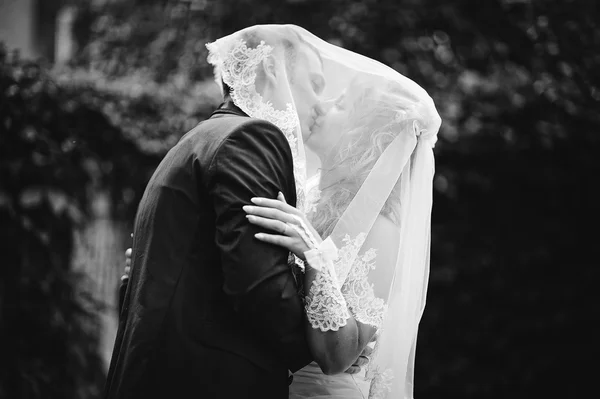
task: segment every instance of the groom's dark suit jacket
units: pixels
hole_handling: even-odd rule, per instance
[[[303,309],[292,272],[288,266],[288,250],[257,241],[253,235],[260,230],[248,223],[242,208],[254,196],[275,198],[280,190],[293,205],[296,199],[291,151],[283,133],[271,123],[250,118],[228,100],[208,119],[186,134],[165,157],[150,180],[139,206],[135,222],[131,275],[125,296],[104,396],[111,399],[186,398],[201,399],[288,398],[288,370],[296,371],[311,361],[303,326]]]

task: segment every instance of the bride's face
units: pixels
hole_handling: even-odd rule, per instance
[[[311,134],[306,141],[305,144],[312,150],[322,159],[340,142],[344,135],[348,130],[348,124],[351,119],[352,106],[352,98],[345,92],[336,98],[321,103],[322,115],[315,116],[315,121],[311,131]]]

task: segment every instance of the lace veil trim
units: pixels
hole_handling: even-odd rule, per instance
[[[262,95],[257,92],[255,84],[257,75],[256,67],[273,52],[273,47],[268,45],[263,41],[255,48],[250,48],[243,39],[237,39],[229,51],[223,57],[219,49],[219,44],[215,42],[206,44],[209,54],[207,61],[214,66],[215,79],[219,84],[221,80],[230,87],[232,100],[241,110],[251,117],[268,121],[278,127],[284,134],[290,146],[293,159],[295,181],[297,194],[297,208],[304,209],[305,187],[305,182],[302,177],[306,175],[306,167],[299,155],[297,132],[301,130],[298,116],[292,103],[286,103],[286,110],[276,110],[270,101],[265,101]]]

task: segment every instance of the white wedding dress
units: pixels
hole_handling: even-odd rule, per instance
[[[325,375],[314,361],[294,374],[292,383],[290,386],[290,392],[289,399],[303,399],[307,398],[316,399],[364,399],[368,398],[370,381],[365,379],[365,370],[353,375],[345,373],[331,376]]]

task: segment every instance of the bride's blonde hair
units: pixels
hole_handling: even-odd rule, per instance
[[[335,225],[353,199],[378,160],[389,144],[402,132],[406,130],[405,125],[412,122],[400,117],[402,109],[397,103],[394,88],[387,85],[379,87],[374,87],[360,81],[354,80],[347,91],[351,97],[348,113],[351,117],[345,126],[344,138],[333,148],[329,155],[332,159],[334,168],[344,170],[345,177],[339,182],[330,187],[322,189],[321,196],[315,211],[310,215],[312,224],[322,237],[329,236]],[[398,180],[380,213],[398,225],[400,222],[400,179]]]

